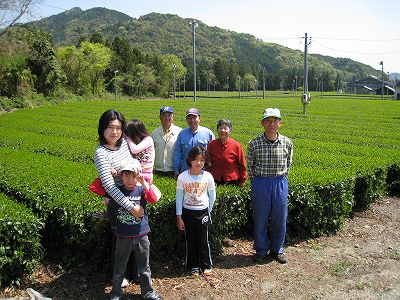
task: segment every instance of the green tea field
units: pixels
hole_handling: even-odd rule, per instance
[[[293,140],[294,146],[293,165],[289,175],[290,194],[289,201],[288,240],[306,238],[338,230],[355,209],[364,209],[377,199],[387,194],[390,187],[399,186],[400,144],[400,101],[337,97],[312,98],[305,115],[299,99],[291,97],[277,98],[269,97],[265,99],[218,98],[214,99],[200,98],[195,104],[191,98],[170,100],[98,101],[80,102],[20,110],[0,115],[0,191],[3,195],[1,219],[5,221],[0,229],[1,240],[5,241],[12,237],[17,241],[22,238],[26,229],[16,226],[24,221],[14,221],[18,214],[10,215],[7,210],[19,211],[18,206],[9,204],[11,200],[29,209],[29,218],[34,218],[38,225],[35,232],[29,232],[35,239],[24,239],[25,246],[14,252],[15,244],[0,244],[1,266],[15,266],[15,261],[19,261],[22,272],[31,273],[35,265],[49,249],[61,249],[88,256],[95,260],[107,257],[108,240],[101,237],[108,229],[107,224],[92,219],[92,213],[104,210],[104,203],[87,189],[97,174],[92,160],[97,143],[97,126],[100,115],[106,110],[112,108],[121,111],[127,120],[134,118],[142,119],[150,132],[159,125],[159,108],[163,105],[173,106],[175,110],[175,124],[185,128],[185,111],[190,107],[197,107],[201,114],[201,125],[211,128],[216,134],[216,121],[222,118],[228,118],[233,122],[232,138],[241,142],[246,152],[248,142],[263,131],[259,119],[265,107],[278,107],[283,115],[283,123],[280,132]],[[221,251],[222,237],[248,224],[250,212],[249,199],[249,183],[241,189],[218,188],[215,214],[214,245],[217,253]],[[182,237],[175,233],[174,210],[175,180],[155,177],[155,182],[163,194],[161,201],[148,211],[153,222],[152,250],[157,253],[172,251],[182,242]],[[70,264],[79,258],[66,254],[62,260]],[[34,249],[28,259],[24,249]],[[6,282],[5,275],[0,273],[0,281]]]

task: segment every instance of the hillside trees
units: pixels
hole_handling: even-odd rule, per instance
[[[110,49],[98,43],[82,42],[79,47],[74,46],[60,47],[57,52],[57,57],[61,67],[66,77],[66,84],[71,91],[79,95],[82,95],[90,93],[95,94],[101,94],[104,88],[104,78],[103,74],[110,64],[112,53]]]
[[[26,65],[26,55],[16,55],[10,58],[4,54],[0,54],[0,96],[13,97],[21,94],[26,90],[28,91],[32,89],[34,84],[34,78],[29,70]]]
[[[57,63],[56,57],[51,38],[49,34],[41,30],[34,30],[30,38],[27,65],[34,77],[34,86],[37,93],[42,93],[46,96],[50,95],[56,88],[62,79],[61,71]]]
[[[167,54],[162,56],[161,61],[161,71],[159,75],[158,82],[160,86],[160,93],[163,95],[169,95],[173,90],[173,83],[174,69],[173,65],[176,65],[175,72],[175,77],[176,83],[179,78],[182,78],[187,71],[188,70],[184,67],[180,58],[173,54]]]

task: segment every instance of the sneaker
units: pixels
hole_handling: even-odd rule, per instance
[[[212,268],[207,268],[203,270],[203,274],[206,276],[210,276],[212,273]]]
[[[143,298],[143,300],[163,300],[163,298],[157,294],[154,295],[146,298]]]
[[[278,253],[270,252],[270,256],[279,263],[281,264],[285,264],[287,261],[287,260],[284,254],[282,253]]]
[[[121,288],[125,288],[129,286],[129,283],[127,279],[125,278],[124,278],[121,284]]]
[[[263,264],[267,262],[267,258],[266,255],[261,255],[263,254],[256,253],[255,255],[254,253],[253,259],[256,263],[261,264]]]
[[[189,272],[190,275],[193,276],[199,276],[199,268],[195,267],[193,268],[191,268]]]

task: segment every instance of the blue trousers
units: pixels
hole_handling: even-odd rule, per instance
[[[286,226],[288,211],[288,182],[286,176],[280,176],[278,177],[255,177],[252,182],[251,189],[251,195],[253,207],[254,233],[254,243],[253,248],[257,254],[265,255],[270,251],[277,253],[283,253],[283,245],[285,240],[286,230]],[[267,231],[267,226],[270,219],[271,219],[271,235],[270,240],[268,240]]]

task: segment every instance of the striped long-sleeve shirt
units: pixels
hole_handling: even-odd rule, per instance
[[[278,134],[278,139],[273,142],[268,141],[263,134],[261,134],[249,142],[247,154],[247,169],[250,180],[257,176],[266,177],[287,176],[292,163],[293,147],[292,141],[285,136]]]
[[[122,181],[120,176],[113,177],[111,174],[111,168],[113,168],[118,171],[119,171],[124,161],[132,157],[127,143],[124,138],[121,145],[117,150],[111,150],[107,148],[102,145],[99,145],[95,152],[94,158],[94,162],[100,179],[104,188],[109,196],[117,202],[121,206],[128,211],[131,211],[134,206],[134,204],[116,187],[122,185]]]

